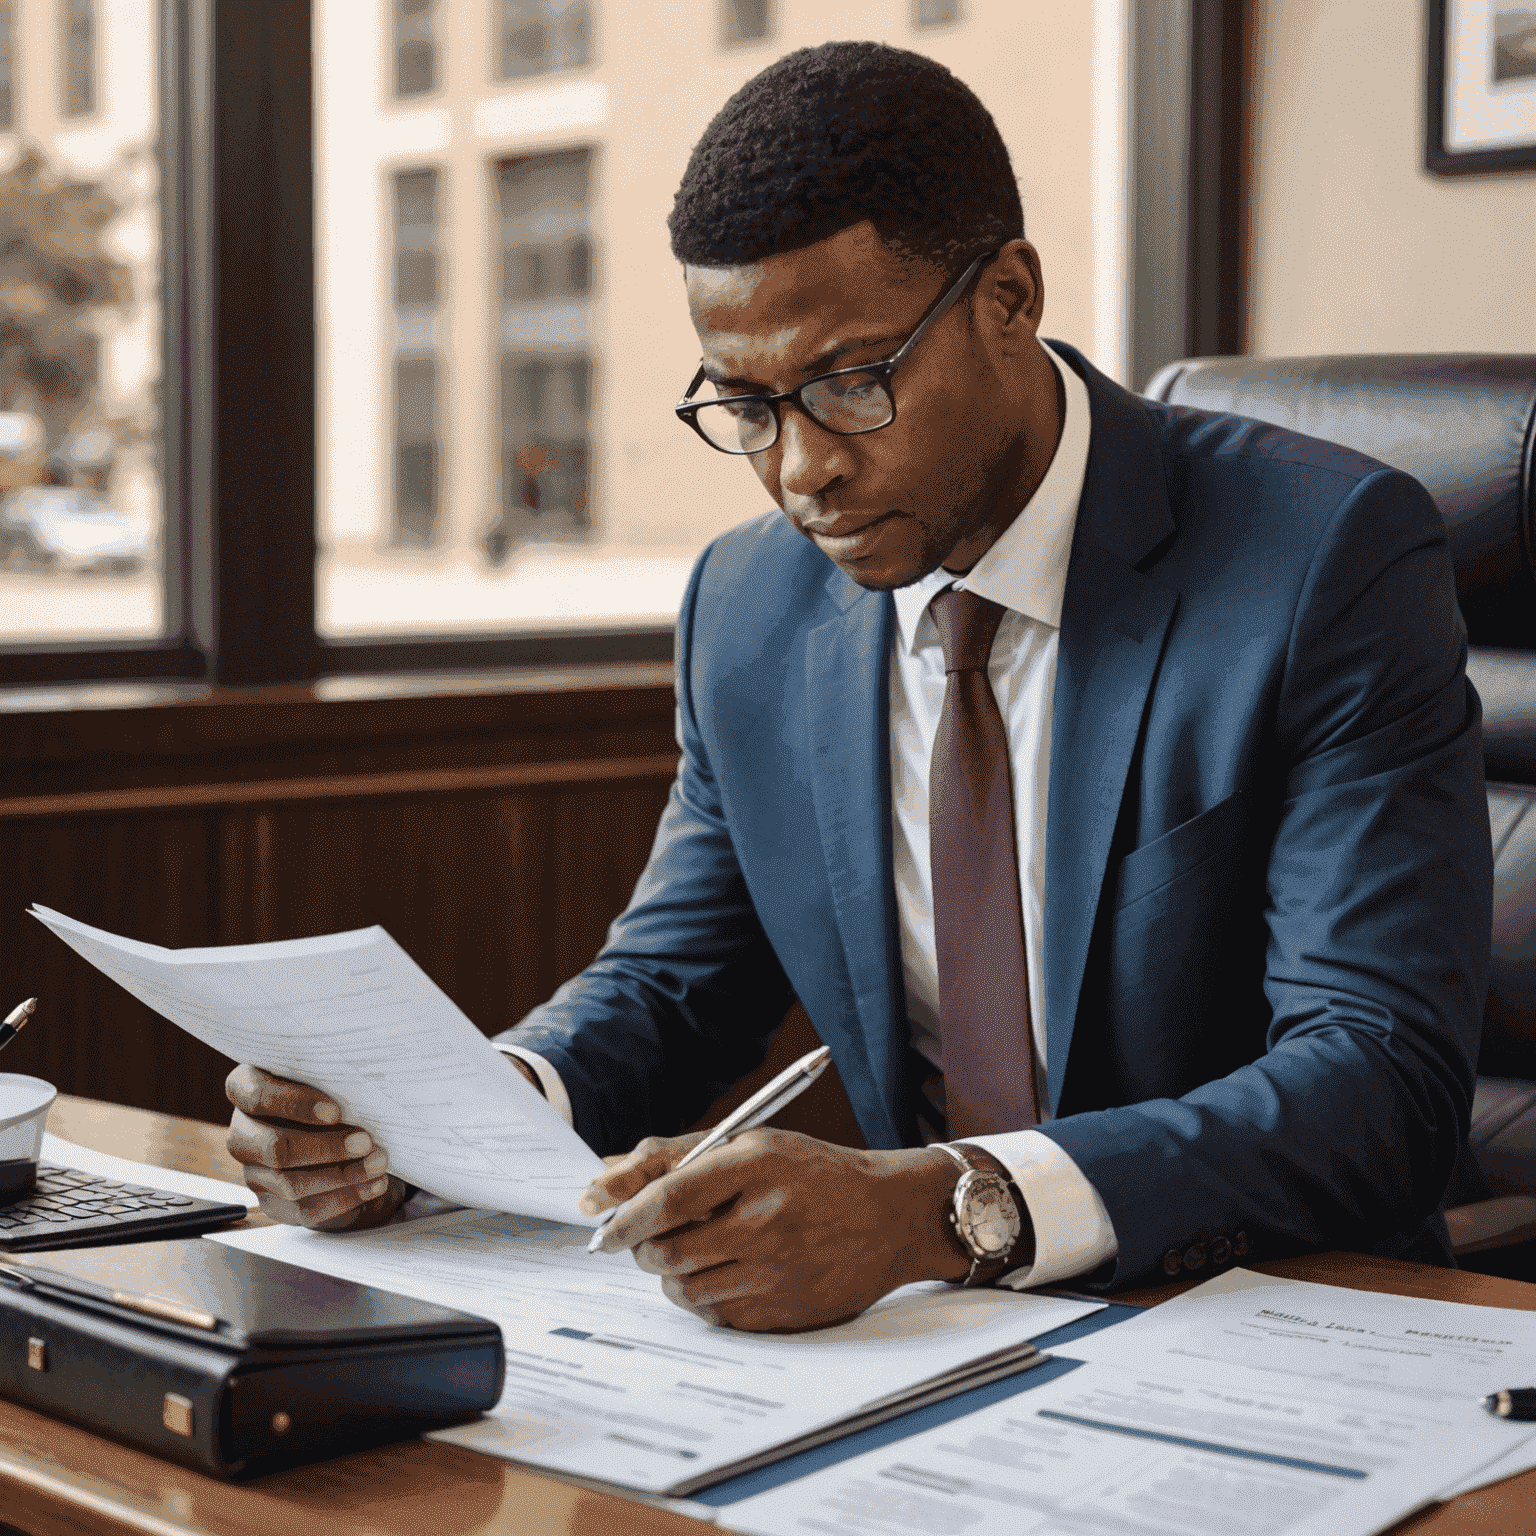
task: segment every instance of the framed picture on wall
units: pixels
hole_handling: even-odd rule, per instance
[[[1429,0],[1427,9],[1426,166],[1432,173],[1451,174],[1536,168],[1536,0]]]

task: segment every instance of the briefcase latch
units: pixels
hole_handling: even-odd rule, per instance
[[[48,1361],[46,1341],[37,1337],[29,1337],[27,1343],[27,1364],[33,1371],[46,1372],[48,1368]]]
[[[194,1433],[194,1405],[188,1398],[174,1393],[166,1393],[163,1400],[162,1419],[165,1427],[173,1433],[183,1437],[192,1437]]]

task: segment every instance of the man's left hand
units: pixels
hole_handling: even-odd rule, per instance
[[[700,1137],[648,1138],[591,1184],[581,1206],[590,1214],[627,1202],[603,1234],[602,1251],[632,1250],[640,1268],[661,1276],[669,1299],[710,1322],[751,1331],[797,1331],[847,1321],[895,1288],[917,1280],[964,1278],[970,1264],[947,1219],[956,1179],[954,1162],[937,1149],[872,1152],[851,1150],[793,1132],[757,1128],[679,1169],[675,1166]]]

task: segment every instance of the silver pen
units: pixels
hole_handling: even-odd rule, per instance
[[[34,997],[26,1000],[10,1012],[0,1024],[0,1049],[9,1044],[36,1009],[38,999]]]
[[[673,1172],[747,1130],[762,1124],[814,1083],[831,1061],[830,1047],[822,1046],[808,1053],[779,1074],[724,1119],[681,1158]],[[588,1248],[589,1253],[597,1252],[605,1231],[622,1205],[609,1212],[595,1230]]]

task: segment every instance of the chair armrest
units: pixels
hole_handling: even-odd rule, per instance
[[[1444,1213],[1453,1248],[1458,1255],[1507,1246],[1536,1238],[1536,1196],[1522,1194],[1496,1197],[1452,1208]]]

